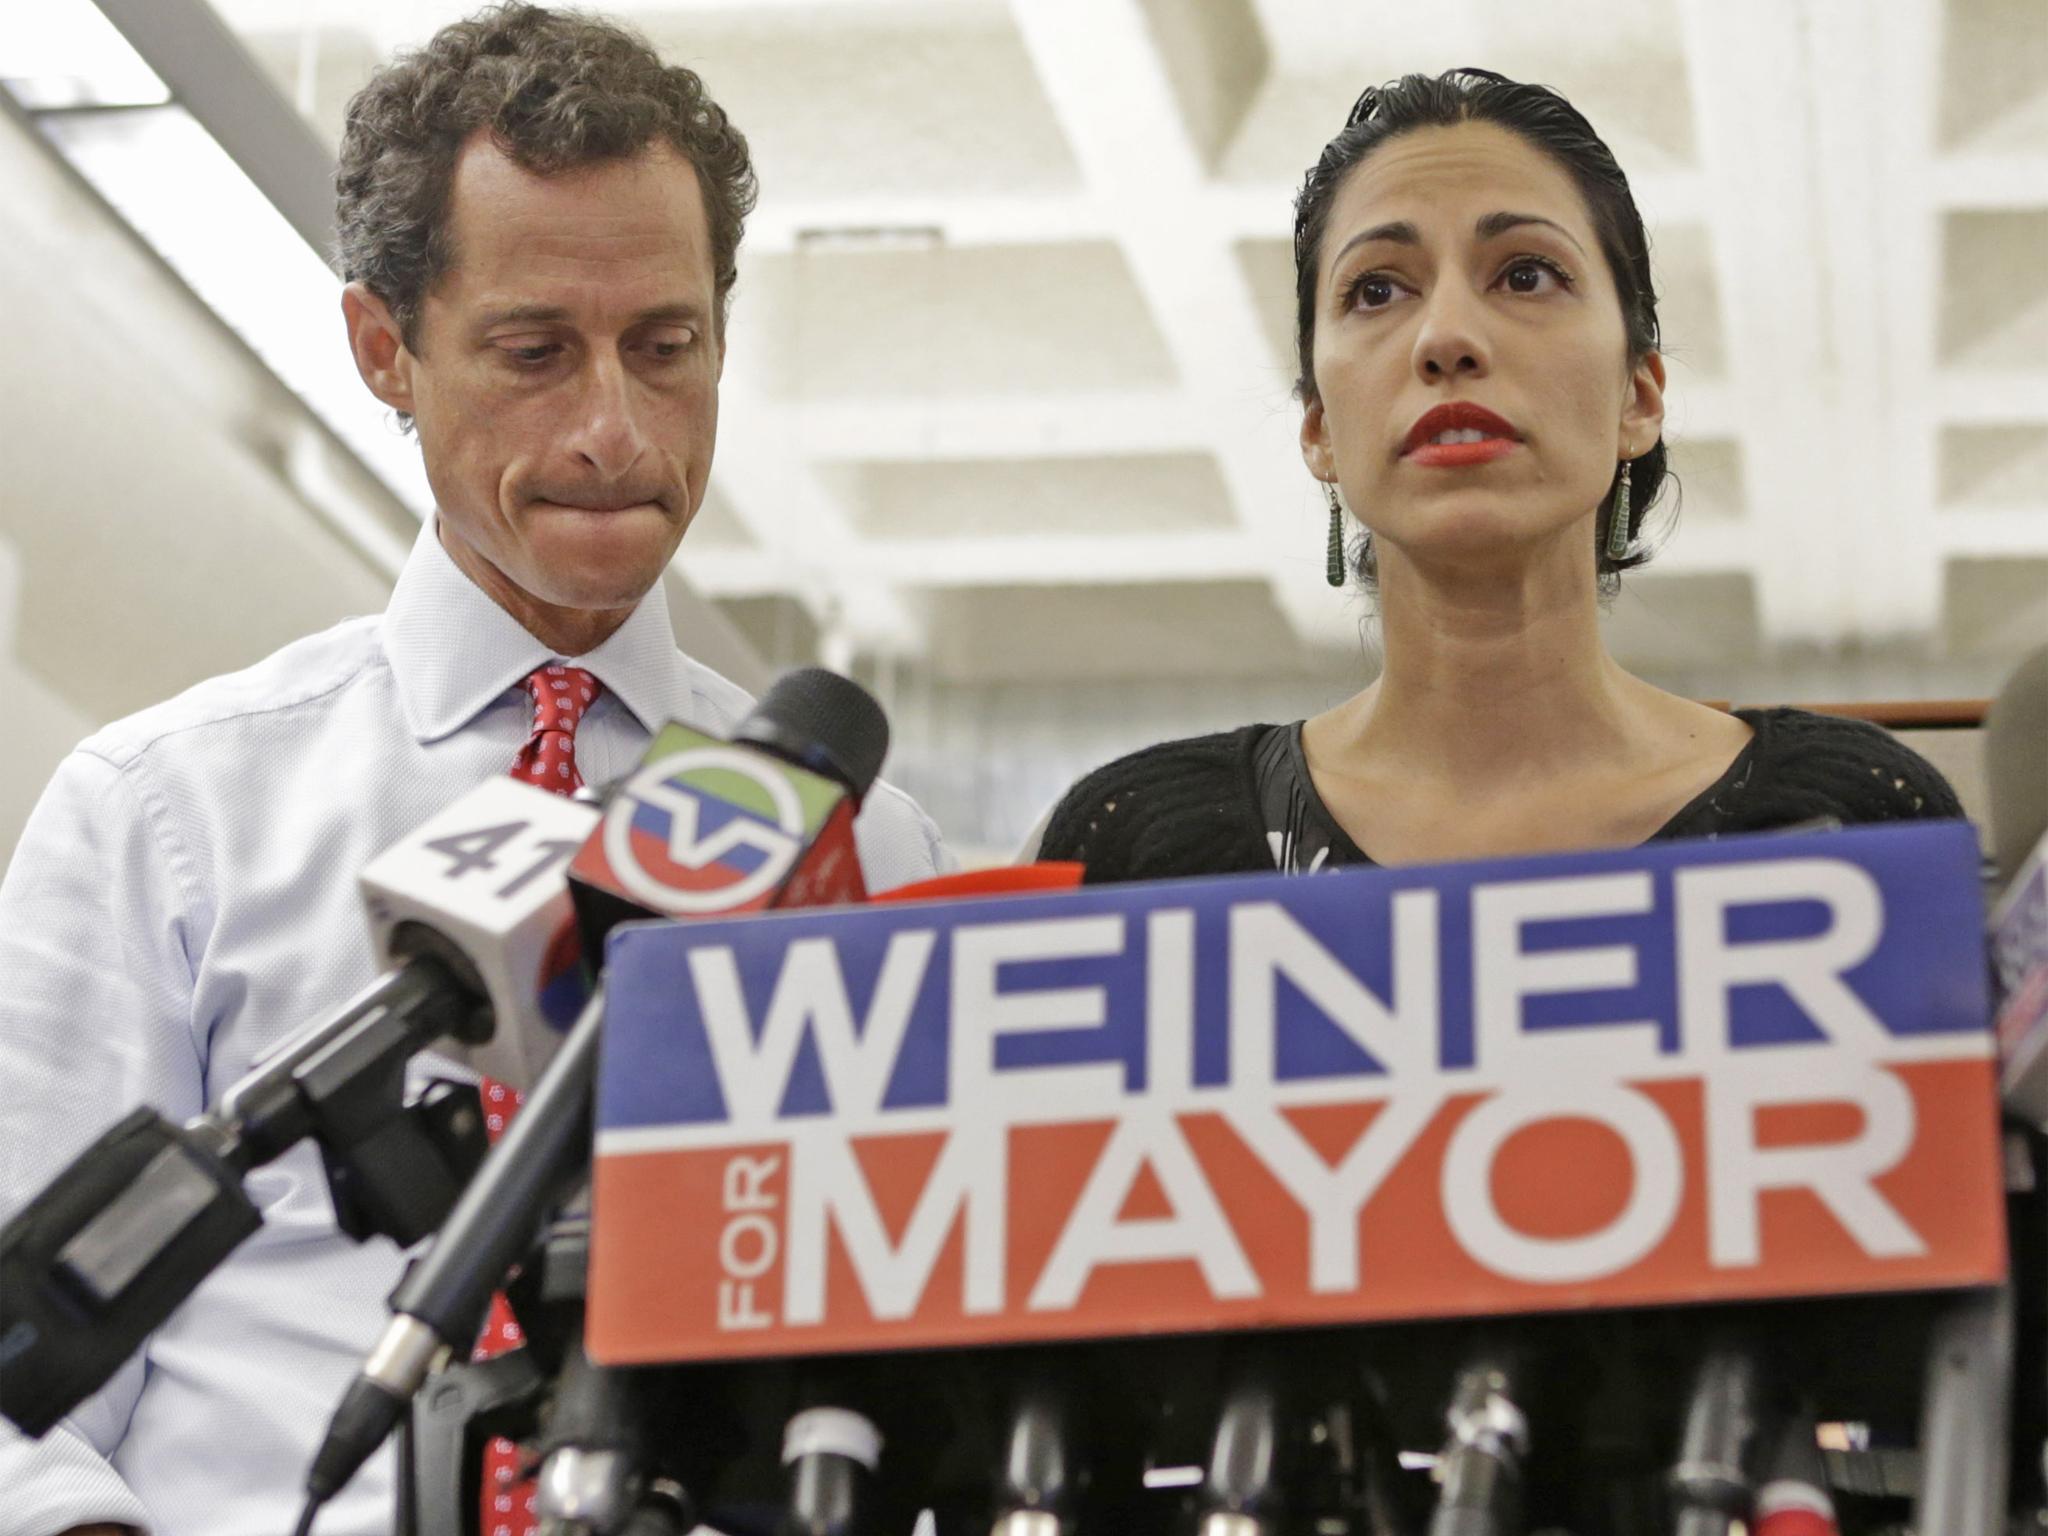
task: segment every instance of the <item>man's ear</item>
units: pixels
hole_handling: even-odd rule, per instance
[[[347,283],[342,293],[342,306],[352,354],[360,376],[376,399],[397,411],[413,412],[412,354],[406,347],[399,324],[385,301],[360,281]]]
[[[1337,478],[1322,402],[1316,397],[1305,402],[1299,434],[1300,447],[1303,460],[1313,477],[1325,483],[1334,484]]]
[[[1632,367],[1620,425],[1622,442],[1635,445],[1637,453],[1646,452],[1660,437],[1665,414],[1664,399],[1666,373],[1660,352],[1650,351]]]

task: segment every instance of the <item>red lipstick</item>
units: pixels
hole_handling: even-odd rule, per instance
[[[1454,402],[1433,407],[1413,424],[1402,443],[1401,457],[1424,467],[1462,467],[1490,462],[1514,451],[1520,440],[1513,425],[1496,414],[1470,402]],[[1435,444],[1431,439],[1445,432],[1475,433],[1483,434],[1479,440]]]

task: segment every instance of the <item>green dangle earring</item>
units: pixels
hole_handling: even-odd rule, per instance
[[[1332,588],[1342,588],[1346,583],[1343,531],[1343,515],[1335,485],[1325,484],[1330,516],[1326,557],[1326,579]]]
[[[1620,472],[1612,502],[1609,528],[1606,543],[1606,554],[1610,560],[1619,561],[1627,555],[1631,541],[1629,528],[1630,512],[1631,460],[1623,460],[1620,465]]]

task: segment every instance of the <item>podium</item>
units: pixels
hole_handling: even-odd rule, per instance
[[[883,1429],[884,1530],[932,1508],[943,1531],[973,1529],[1014,1403],[1051,1383],[1079,1406],[1098,1506],[1120,1530],[1171,1529],[1218,1404],[1248,1372],[1274,1388],[1305,1431],[1300,1476],[1320,1488],[1337,1476],[1332,1427],[1423,1462],[1462,1361],[1510,1359],[1529,1415],[1532,1525],[1651,1530],[1691,1368],[1711,1339],[1739,1339],[1835,1433],[1834,1478],[1844,1502],[1883,1503],[1885,1471],[1916,1455],[1920,1530],[1976,1533],[2003,1520],[2015,1350],[2006,1211],[2009,1152],[1999,1127],[1975,836],[1965,823],[1918,824],[1305,877],[1239,877],[617,929],[609,941],[584,1339],[594,1360],[649,1369],[675,1434],[715,1443],[689,1470],[735,1531],[770,1495],[779,1422],[809,1399],[858,1399]]]

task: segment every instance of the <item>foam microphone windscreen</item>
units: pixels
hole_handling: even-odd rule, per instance
[[[107,1380],[140,1343],[261,1221],[235,1173],[202,1138],[140,1107],[106,1133],[21,1212],[0,1238],[0,1293],[6,1300],[7,1325],[0,1335],[0,1411],[28,1435],[39,1436]]]
[[[757,746],[849,787],[856,803],[864,799],[879,773],[889,747],[888,719],[877,701],[858,685],[822,667],[796,668],[778,677],[731,734],[733,741]]]

